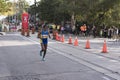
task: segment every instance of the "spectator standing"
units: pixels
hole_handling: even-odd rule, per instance
[[[64,34],[64,28],[65,27],[61,26],[61,34]]]
[[[100,32],[100,36],[102,39],[103,35],[103,29],[101,29]]]
[[[93,26],[92,30],[94,38],[96,38],[96,28],[97,27]]]
[[[104,33],[104,38],[107,38],[107,31],[108,31],[106,26],[105,26],[103,31]]]
[[[113,35],[113,30],[111,26],[108,30],[108,38],[110,38],[111,39]]]

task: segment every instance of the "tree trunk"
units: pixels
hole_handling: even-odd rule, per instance
[[[75,17],[75,13],[73,11],[71,18],[71,27],[73,32],[75,29],[75,24],[76,22]]]

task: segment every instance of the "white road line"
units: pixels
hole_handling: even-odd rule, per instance
[[[119,62],[116,60],[110,60],[110,62]]]
[[[28,40],[36,44],[41,44],[39,42],[35,41],[34,41],[31,39],[26,37],[20,36],[21,37],[25,39],[26,40]]]
[[[99,56],[97,57],[99,58],[103,58],[105,57]]]
[[[101,77],[106,80],[112,80],[110,79],[109,78],[104,76],[105,77]]]

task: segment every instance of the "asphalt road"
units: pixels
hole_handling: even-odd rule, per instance
[[[0,80],[116,80],[115,78],[109,77],[111,76],[106,74],[113,74],[111,73],[113,72],[109,73],[110,71],[110,70],[102,68],[96,65],[95,65],[92,63],[86,63],[87,61],[77,57],[75,56],[81,56],[75,53],[77,53],[79,52],[76,48],[70,47],[67,46],[56,42],[57,41],[50,40],[50,41],[46,57],[46,61],[41,61],[41,57],[39,56],[40,46],[38,41],[31,38],[27,38],[19,35],[11,34],[6,35],[0,36]],[[86,57],[85,57],[82,55],[80,55],[84,58],[85,58],[89,61],[91,61],[91,57],[89,54],[86,54],[86,56],[90,56],[90,58]],[[104,69],[104,72],[106,71],[106,73],[99,72],[103,69]],[[80,54],[83,54],[86,52],[82,51],[81,52]],[[93,65],[94,67],[96,69],[93,69]],[[67,50],[71,49],[70,50],[70,51]],[[99,71],[98,68],[98,67],[99,67]],[[116,73],[112,73],[114,74]],[[74,54],[76,55],[73,55]]]

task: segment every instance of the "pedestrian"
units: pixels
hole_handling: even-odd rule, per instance
[[[41,30],[40,35],[40,41],[41,47],[40,56],[42,56],[42,60],[45,61],[45,57],[47,49],[48,43],[48,37],[51,38],[49,32],[47,25],[45,24]],[[43,51],[43,55],[42,53]]]
[[[86,36],[90,36],[90,26],[88,24],[86,31]]]
[[[93,25],[92,32],[95,39],[96,37],[96,26]]]
[[[100,36],[102,39],[103,33],[103,29],[101,29],[100,32]]]
[[[61,26],[61,34],[64,34],[64,28],[65,27]]]
[[[114,31],[113,32],[114,36],[113,37],[113,40],[114,38],[117,42],[119,31],[117,27],[113,26]]]
[[[113,30],[111,26],[108,30],[108,38],[110,38],[111,39],[113,34]]]
[[[80,28],[82,36],[86,37],[84,36],[86,36],[86,32],[87,28],[86,24],[85,24],[80,27]]]
[[[104,36],[104,38],[107,38],[107,34],[108,30],[106,26],[105,26],[103,30]]]

